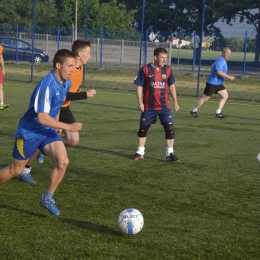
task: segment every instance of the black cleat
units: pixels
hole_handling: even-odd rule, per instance
[[[215,117],[221,118],[225,118],[225,116],[221,113],[215,113]]]
[[[190,111],[190,114],[194,117],[198,117],[197,110],[196,112]]]

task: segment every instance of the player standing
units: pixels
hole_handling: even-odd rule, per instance
[[[163,48],[156,48],[154,51],[154,62],[146,65],[141,68],[134,82],[137,87],[137,93],[138,109],[141,110],[140,127],[138,133],[138,146],[135,154],[133,157],[134,160],[144,159],[146,138],[147,132],[150,127],[150,125],[156,123],[157,116],[159,117],[161,124],[164,127],[166,143],[166,162],[180,162],[179,158],[175,156],[173,147],[175,134],[174,133],[173,118],[170,105],[169,96],[169,92],[174,102],[175,111],[179,110],[177,99],[176,89],[174,83],[175,81],[171,67],[165,64],[167,59],[167,50]]]

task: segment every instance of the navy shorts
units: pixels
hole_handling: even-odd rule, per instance
[[[223,84],[219,85],[213,85],[209,83],[206,83],[206,86],[204,90],[204,94],[207,96],[212,96],[213,94],[217,94],[218,91],[224,90],[226,89]]]
[[[38,148],[41,152],[43,150],[44,146],[50,143],[57,141],[62,141],[56,130],[52,130],[45,135],[39,138],[27,140],[25,140],[21,138],[16,138],[14,143],[13,154],[13,158],[17,159],[18,160],[26,160],[32,157],[35,153]]]
[[[157,123],[156,122],[157,116],[159,117],[161,124],[165,123],[169,123],[173,122],[173,118],[172,114],[171,109],[162,109],[164,110],[159,110],[145,111],[141,113],[140,124],[142,126],[146,126]]]

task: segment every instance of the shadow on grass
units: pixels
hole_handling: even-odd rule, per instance
[[[112,154],[114,155],[123,157],[128,158],[131,160],[132,160],[132,156],[135,154],[133,152],[131,155],[122,153],[121,152],[117,152],[109,150],[100,149],[96,148],[85,147],[83,146],[78,145],[74,147],[70,147],[70,148],[75,149],[86,150],[88,151],[101,153]],[[144,158],[149,159],[160,161],[162,161],[161,159],[157,159],[152,157],[147,157],[147,156]]]
[[[133,108],[127,107],[117,106],[104,104],[92,103],[88,103],[89,106],[95,106],[100,107],[113,108],[123,110],[121,109],[128,110],[138,111],[137,108]],[[77,101],[77,103],[81,103],[86,104],[85,100],[84,102],[82,101]]]
[[[111,229],[107,227],[94,224],[90,222],[77,220],[73,219],[63,218],[59,218],[59,220],[65,223],[75,226],[79,228],[82,228],[87,229],[92,231],[101,233],[110,235],[119,236],[123,236],[123,234],[122,233]]]
[[[17,208],[10,206],[4,205],[0,205],[0,208],[9,210],[14,211],[21,212],[26,214],[35,216],[40,217],[45,217],[48,215],[40,214],[36,213],[31,211],[25,210],[18,208]]]

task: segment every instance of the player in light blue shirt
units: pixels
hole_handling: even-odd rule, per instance
[[[32,93],[29,106],[26,112],[19,122],[18,128],[14,135],[15,139],[12,162],[10,165],[0,170],[0,185],[21,173],[28,160],[34,155],[37,149],[40,150],[54,161],[54,166],[51,171],[48,185],[46,190],[40,200],[40,205],[48,210],[52,215],[59,215],[60,213],[52,197],[59,184],[62,180],[66,170],[69,161],[65,147],[59,135],[62,129],[74,132],[81,130],[82,124],[78,122],[71,124],[62,123],[58,121],[60,107],[66,99],[66,95],[71,85],[68,79],[74,70],[75,62],[74,54],[70,51],[65,49],[60,49],[55,55],[53,61],[53,70],[39,82]]]
[[[234,77],[227,74],[228,69],[227,62],[231,54],[231,52],[230,48],[226,47],[222,49],[222,55],[216,59],[216,60],[212,65],[211,69],[211,73],[209,77],[206,82],[206,87],[205,87],[203,96],[200,98],[194,107],[190,112],[190,114],[194,117],[198,117],[197,110],[198,112],[199,107],[203,105],[205,101],[209,100],[210,97],[214,94],[218,94],[220,97],[220,99],[217,110],[216,109],[215,117],[220,118],[225,118],[225,117],[221,112],[222,108],[224,107],[225,103],[228,98],[228,93],[226,89],[223,84],[223,83],[226,77],[227,78],[234,81]]]

